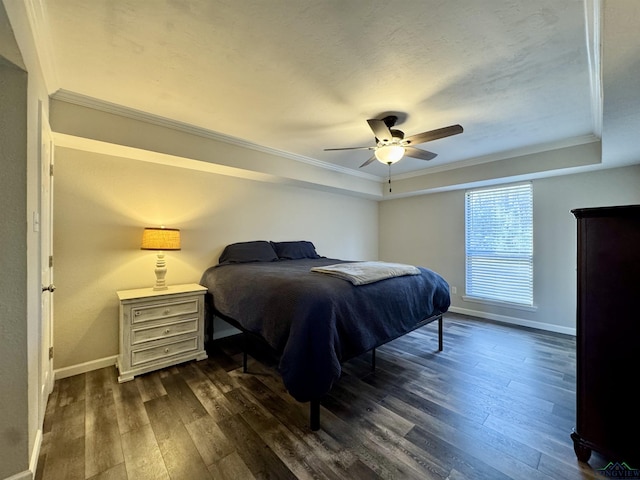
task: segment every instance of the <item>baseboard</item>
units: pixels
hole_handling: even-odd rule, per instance
[[[117,355],[116,355],[100,359],[54,370],[54,381],[65,378],[111,366],[115,367],[117,359]],[[213,340],[222,338],[240,333],[240,331],[230,326],[228,328],[218,329],[214,332]]]
[[[24,471],[6,478],[3,480],[33,480],[34,478],[34,473],[30,470],[26,471]]]
[[[531,328],[574,336],[576,336],[576,328],[564,327],[552,324],[532,321],[515,317],[501,315],[458,307],[451,306],[448,310],[452,312],[496,321],[502,323],[527,327]]]
[[[117,357],[116,355],[108,357],[72,366],[54,370],[54,380],[73,376],[102,368],[113,366],[115,367]]]

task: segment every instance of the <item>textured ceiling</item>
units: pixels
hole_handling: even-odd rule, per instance
[[[465,133],[419,146],[439,154],[430,162],[407,158],[392,167],[395,174],[471,159],[497,157],[518,149],[546,149],[578,142],[588,136],[598,137],[598,93],[593,80],[599,71],[590,50],[593,26],[583,0],[386,0],[319,1],[295,0],[260,1],[230,0],[42,0],[47,11],[57,88],[164,117],[265,146],[357,170],[370,155],[368,151],[324,152],[324,148],[374,145],[374,137],[365,120],[387,112],[399,112],[399,128],[409,135],[454,124],[462,124]],[[387,174],[387,166],[375,162],[361,170],[381,177]]]

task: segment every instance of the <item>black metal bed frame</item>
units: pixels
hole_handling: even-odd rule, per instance
[[[247,330],[235,320],[222,314],[211,307],[211,313],[228,323],[242,332],[243,336],[243,373],[248,373],[247,364],[248,346],[250,337],[256,339],[265,346],[279,358],[279,352],[274,351],[259,334]],[[393,337],[389,338],[370,349],[372,356],[371,355],[372,370],[375,370],[376,362],[376,348],[392,341],[434,321],[438,320],[438,351],[443,351],[443,312],[426,318],[416,324],[409,330]],[[310,401],[310,430],[317,431],[320,427],[320,399],[315,399]],[[343,359],[342,363],[344,363],[368,351],[364,351],[356,355]],[[213,316],[208,315],[208,317],[213,323]],[[214,325],[211,324],[211,330]]]

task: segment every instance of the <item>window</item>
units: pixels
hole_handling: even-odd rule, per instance
[[[466,260],[466,295],[475,299],[512,303],[524,306],[533,306],[533,216],[532,185],[528,183],[505,187],[473,190],[465,193],[465,217],[466,221],[465,238]]]

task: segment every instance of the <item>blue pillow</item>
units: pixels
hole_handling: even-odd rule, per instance
[[[232,244],[226,246],[219,258],[219,264],[245,263],[254,262],[269,262],[278,260],[278,257],[270,242],[266,241],[251,241],[249,242],[240,242]]]
[[[287,259],[291,260],[308,258],[312,259],[323,258],[317,254],[315,247],[311,241],[288,241],[286,242],[271,242],[276,254],[280,260]]]

